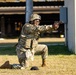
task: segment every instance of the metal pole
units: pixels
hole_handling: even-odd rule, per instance
[[[30,16],[33,12],[33,0],[26,0],[26,15],[25,20],[26,18],[25,22],[28,23],[30,19]]]
[[[63,25],[65,26],[64,30],[65,28],[65,46],[68,46],[68,30],[67,23]]]

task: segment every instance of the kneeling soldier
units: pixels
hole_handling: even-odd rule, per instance
[[[22,67],[21,69],[26,68],[24,67],[28,67],[28,58],[31,57],[32,57],[32,60],[34,55],[37,51],[38,52],[41,54],[42,58],[42,67],[46,65],[46,58],[48,55],[48,47],[46,45],[42,44],[38,44],[39,35],[40,33],[48,30],[52,31],[52,29],[54,29],[52,26],[48,25],[41,25],[40,27],[39,23],[40,25],[41,16],[37,14],[32,14],[30,19],[30,23],[26,23],[22,28],[21,34],[18,41],[18,45],[16,46],[16,50],[19,62]]]

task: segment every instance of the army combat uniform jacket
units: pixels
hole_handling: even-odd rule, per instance
[[[20,63],[22,58],[22,60],[26,59],[26,57],[25,53],[28,49],[28,51],[33,49],[36,50],[36,46],[38,49],[39,47],[41,51],[42,50],[44,49],[45,52],[49,52],[48,51],[47,46],[46,48],[45,45],[38,45],[38,41],[37,41],[39,37],[39,34],[42,32],[46,31],[50,29],[51,32],[52,28],[52,27],[48,25],[49,26],[43,25],[39,26],[35,26],[31,24],[27,23],[29,24],[25,24],[22,28],[21,34],[19,38],[17,47],[16,48],[17,53],[19,60]],[[46,53],[45,53],[41,56],[44,57]],[[31,56],[30,53],[29,55]],[[46,51],[46,50],[47,50],[47,51]]]

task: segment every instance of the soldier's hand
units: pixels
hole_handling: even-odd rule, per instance
[[[52,26],[53,25],[47,25],[46,28],[46,30],[51,30]]]
[[[21,37],[25,38],[26,36],[25,35],[21,35]]]

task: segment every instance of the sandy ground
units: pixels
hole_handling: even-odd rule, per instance
[[[41,38],[37,41],[42,42],[65,42],[65,38]],[[8,39],[0,38],[0,44],[3,43],[17,43],[18,41],[18,39]]]

